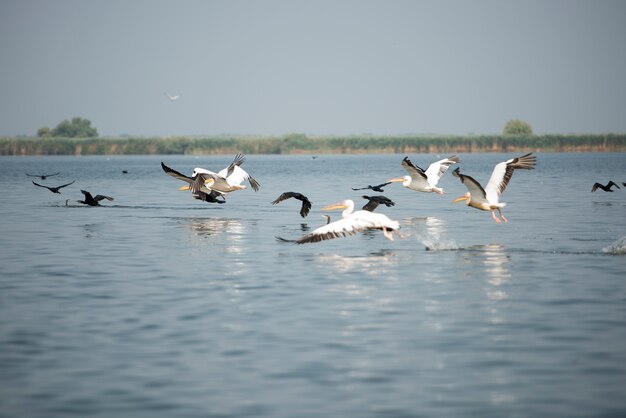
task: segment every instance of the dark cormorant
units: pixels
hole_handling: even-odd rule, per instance
[[[312,204],[307,197],[299,193],[295,192],[286,192],[281,194],[281,195],[271,203],[274,205],[282,201],[290,198],[294,198],[301,201],[302,205],[300,210],[300,214],[303,218],[307,216],[312,206]]]
[[[621,188],[615,183],[616,182],[610,181],[605,185],[603,185],[597,182],[593,185],[591,192],[594,192],[599,188],[606,192],[612,192],[614,191],[610,189],[613,185],[619,189]]]
[[[81,191],[85,197],[84,201],[79,200],[78,202],[84,204],[92,206],[99,206],[99,202],[102,200],[106,199],[110,201],[111,201],[115,200],[111,197],[102,195],[96,195],[94,198],[90,193],[90,192],[83,190],[81,190]]]
[[[395,203],[386,197],[381,195],[379,196],[366,196],[364,194],[361,198],[369,200],[362,208],[362,210],[370,211],[374,211],[380,204],[384,204],[385,206],[390,207],[395,205]]]
[[[34,175],[26,173],[27,176],[33,177],[37,177],[41,179],[41,180],[45,180],[48,177],[55,176],[61,173],[58,172],[56,173],[50,174],[46,174]]]
[[[370,189],[377,192],[384,192],[384,189],[381,188],[384,187],[392,183],[390,182],[386,182],[381,184],[373,186],[369,185],[367,187],[361,188],[352,188],[352,190],[368,190]]]
[[[37,186],[49,189],[52,193],[55,193],[60,194],[60,192],[59,190],[64,187],[68,186],[74,183],[75,181],[59,186],[55,187],[51,187],[39,184],[33,181],[32,182],[33,184]]]

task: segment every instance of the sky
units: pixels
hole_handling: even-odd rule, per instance
[[[411,0],[209,0],[203,1],[179,0],[0,0],[0,136],[35,135],[39,127],[53,127],[64,119],[81,116],[90,120],[101,136],[242,135],[268,136],[301,133],[308,135],[403,135],[408,134],[475,135],[500,133],[508,120],[516,118],[529,122],[536,134],[625,133],[626,121],[626,1],[532,0]],[[181,97],[171,102],[165,93]]]

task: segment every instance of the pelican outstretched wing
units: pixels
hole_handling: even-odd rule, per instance
[[[433,186],[437,184],[439,180],[445,173],[452,164],[459,163],[460,159],[455,155],[448,157],[430,164],[428,168],[425,172],[429,182]]]
[[[185,175],[169,167],[162,162],[161,161],[161,166],[165,173],[179,180],[185,181],[186,182],[190,184],[194,181],[194,178]]]
[[[483,202],[488,203],[486,197],[486,193],[480,183],[470,176],[466,175],[460,173],[460,168],[457,167],[452,173],[456,178],[457,176],[466,187],[470,193],[472,200],[479,202]]]
[[[427,176],[424,170],[418,166],[414,165],[406,156],[401,164],[405,169],[408,173],[411,178],[415,181],[426,180]]]
[[[500,163],[495,166],[489,181],[484,190],[485,190],[487,197],[490,201],[497,202],[499,197],[505,190],[512,176],[515,169],[524,169],[531,170],[535,168],[536,164],[536,158],[531,152],[520,157],[517,157]]]

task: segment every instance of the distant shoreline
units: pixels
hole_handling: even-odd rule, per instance
[[[300,134],[291,134],[278,137],[228,136],[210,137],[114,137],[92,138],[58,138],[8,137],[0,138],[0,155],[8,156],[79,155],[215,155],[239,153],[250,154],[330,154],[437,153],[506,152],[626,152],[626,134],[552,135],[520,136],[487,135],[479,136],[323,136],[317,137]]]

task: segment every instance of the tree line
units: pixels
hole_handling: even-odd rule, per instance
[[[341,136],[313,137],[302,134],[291,134],[278,137],[180,137],[156,138],[134,137],[122,138],[0,138],[0,155],[158,155],[171,154],[192,155],[215,154],[235,154],[241,152],[247,154],[306,154],[343,153],[460,153],[483,152],[572,152],[580,151],[626,152],[626,134],[578,135],[536,135],[530,136],[508,135],[454,136]]]

